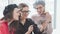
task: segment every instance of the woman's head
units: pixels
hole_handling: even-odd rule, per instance
[[[43,1],[37,1],[39,2],[35,2],[33,6],[34,6],[35,9],[37,9],[37,11],[40,15],[41,14],[45,11],[45,2]]]
[[[19,10],[17,5],[15,4],[11,4],[7,6],[6,6],[3,12],[4,18],[7,19],[11,19],[9,20],[13,19],[16,19],[17,21],[18,17],[18,13],[17,13]]]
[[[27,18],[29,12],[29,8],[28,5],[24,4],[26,3],[22,3],[20,4],[19,4],[18,8],[22,9],[21,10],[21,18],[24,18],[22,19]]]

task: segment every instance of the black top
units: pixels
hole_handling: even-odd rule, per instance
[[[14,32],[14,34],[25,34],[27,32],[30,25],[35,25],[33,26],[34,27],[34,30],[33,30],[34,34],[41,34],[41,32],[39,31],[39,29],[37,28],[37,25],[31,19],[26,19],[26,23],[23,25],[21,23],[18,22],[11,23],[10,28],[11,28],[11,26],[13,27],[16,27],[17,26],[17,23],[18,23],[18,27],[16,28],[16,30],[13,28],[12,29],[16,31],[13,31]],[[33,33],[31,32],[31,34]],[[12,31],[12,30],[11,31]]]

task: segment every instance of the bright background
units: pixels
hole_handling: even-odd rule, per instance
[[[60,13],[60,7],[59,9],[60,5],[60,3],[59,5],[60,1],[59,3],[60,0],[46,0],[42,0],[45,1],[46,5],[46,11],[47,11],[51,14],[52,18],[52,22],[53,32],[52,34],[60,34],[60,26],[59,28],[60,24],[59,22],[60,22],[59,18],[60,16],[59,13],[60,15],[59,11]],[[0,0],[0,18],[4,17],[3,16],[3,11],[6,5],[7,6],[9,4],[17,4],[18,5],[20,3],[27,3],[25,4],[29,5],[30,9],[29,10],[31,11],[28,17],[31,18],[31,16],[37,13],[35,9],[33,7],[33,3],[36,1],[41,1],[39,0]]]

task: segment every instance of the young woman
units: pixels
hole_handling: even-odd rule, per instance
[[[13,28],[14,26],[14,31],[15,29],[14,34],[32,34],[33,31],[34,33],[35,34],[41,34],[41,33],[37,27],[37,26],[31,19],[27,18],[27,17],[29,13],[29,9],[28,5],[24,4],[26,3],[22,3],[17,7],[22,10],[20,11],[21,13],[19,17],[19,20],[17,21],[13,21],[15,22],[11,23],[10,27],[12,27]],[[16,26],[15,27],[15,25],[16,25]]]
[[[52,19],[50,14],[48,13],[50,12],[46,12],[45,9],[45,2],[43,1],[38,1],[34,3],[34,7],[37,11],[38,14],[36,14],[32,16],[32,20],[37,24],[41,32],[42,31],[44,32],[41,34],[52,34],[52,25],[51,21]]]
[[[11,4],[7,6],[6,6],[3,12],[4,17],[0,20],[0,34],[10,34],[10,30],[9,26],[12,21],[17,20],[18,20],[18,16],[21,14],[19,14],[20,8],[19,10],[16,4]],[[12,31],[12,33],[13,33],[13,32]]]

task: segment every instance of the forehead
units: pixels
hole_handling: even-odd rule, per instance
[[[43,7],[44,7],[44,6],[40,4],[41,5],[37,5],[36,8]]]
[[[19,8],[15,8],[14,11],[16,12],[20,10]]]
[[[24,7],[22,11],[26,11],[29,10],[29,7]]]
[[[21,10],[19,8],[15,8],[14,10]]]

